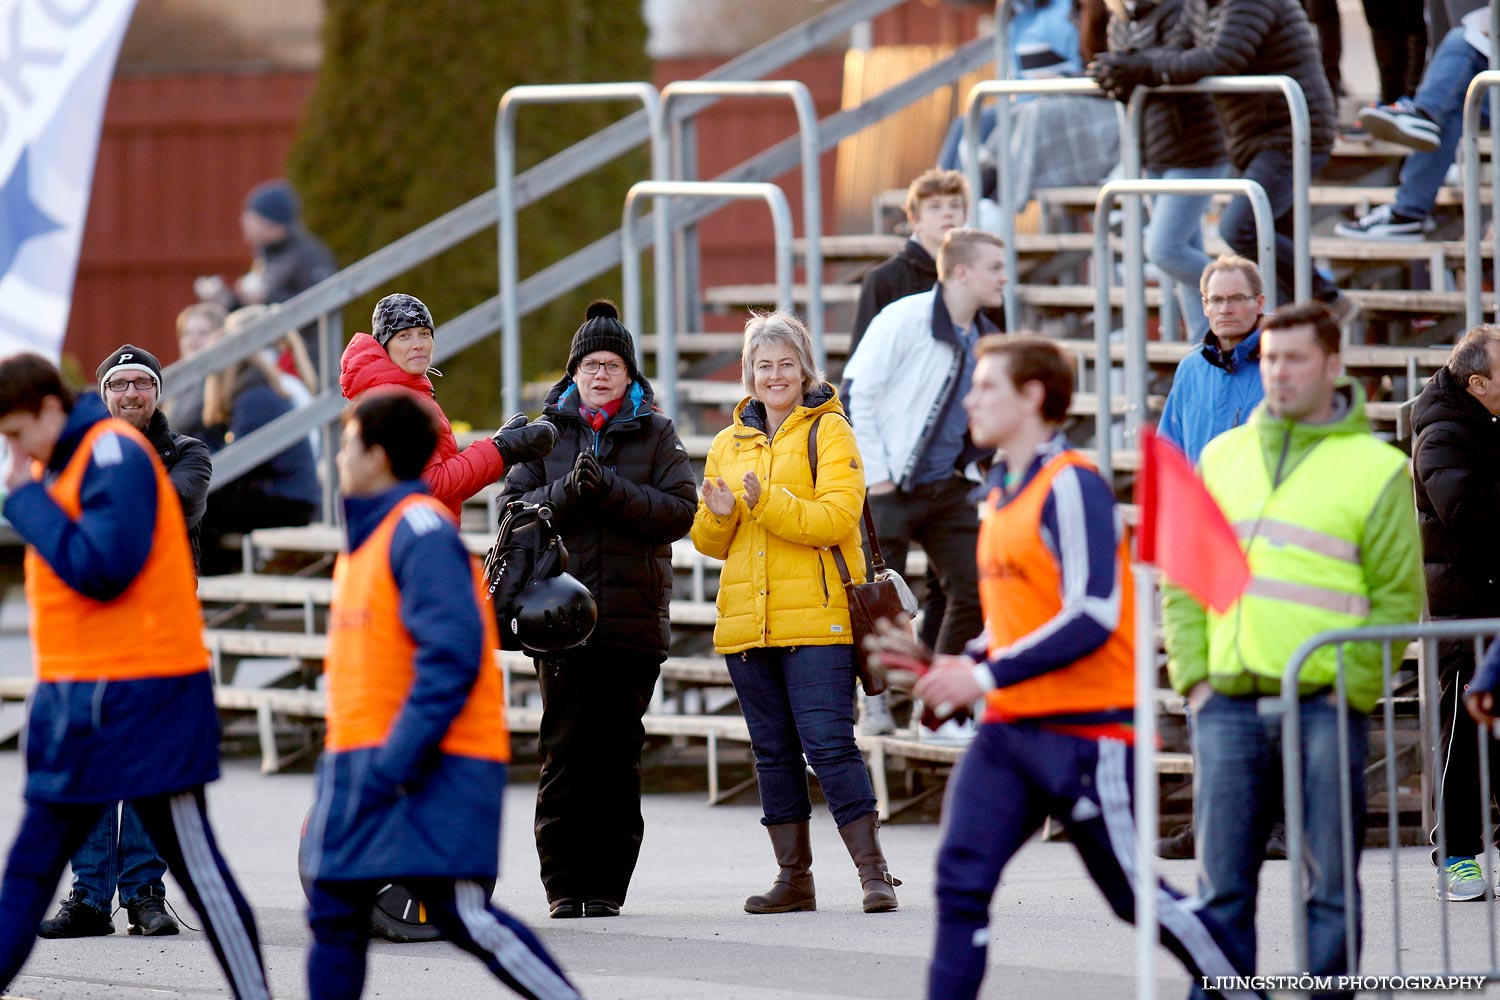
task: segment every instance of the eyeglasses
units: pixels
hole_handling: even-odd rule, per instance
[[[1218,308],[1228,306],[1239,306],[1251,302],[1256,296],[1245,294],[1237,294],[1225,296],[1204,296],[1202,300],[1207,308]]]
[[[584,360],[578,366],[578,371],[588,375],[597,374],[601,369],[611,376],[619,375],[625,371],[626,367],[623,363],[614,361],[606,362],[600,362],[592,360]]]
[[[132,388],[139,392],[145,392],[155,389],[156,384],[153,378],[146,377],[135,379],[120,379],[108,381],[104,385],[107,390],[114,393],[123,393]]]

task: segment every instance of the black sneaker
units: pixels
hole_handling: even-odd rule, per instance
[[[114,933],[114,926],[110,914],[88,904],[76,891],[63,901],[57,915],[42,922],[38,929],[38,936],[47,939],[58,939],[108,935]]]
[[[1278,819],[1269,833],[1264,855],[1265,860],[1287,860],[1286,830],[1284,819]]]
[[[549,902],[549,914],[552,919],[572,919],[584,917],[584,908],[581,902],[568,898],[560,898]]]
[[[1335,226],[1336,235],[1347,238],[1409,242],[1421,241],[1425,236],[1426,219],[1399,212],[1390,204],[1378,207],[1353,222],[1342,222]]]
[[[1158,839],[1156,853],[1159,858],[1170,860],[1192,860],[1195,856],[1194,831],[1191,823],[1178,826],[1169,836]]]
[[[598,899],[587,900],[584,906],[584,915],[589,918],[608,917],[618,916],[620,912],[620,904],[610,900]]]
[[[1412,102],[1403,98],[1391,104],[1376,106],[1362,110],[1357,120],[1372,137],[1403,145],[1420,152],[1431,152],[1439,149],[1441,138],[1441,127]]]
[[[128,919],[128,934],[149,936],[178,934],[180,930],[178,922],[166,910],[164,896],[155,895],[153,891],[148,889],[144,895],[126,904]]]

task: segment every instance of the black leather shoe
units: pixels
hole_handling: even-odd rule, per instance
[[[571,899],[562,898],[550,902],[550,917],[554,919],[568,919],[579,918],[585,916],[583,904]]]
[[[62,903],[57,915],[40,923],[37,934],[40,938],[55,939],[108,935],[115,931],[111,915],[85,902],[82,896],[73,891]]]
[[[128,919],[128,934],[150,936],[179,934],[180,930],[178,922],[166,910],[164,896],[157,896],[153,890],[148,890],[145,894],[126,904]]]
[[[592,899],[585,902],[584,915],[591,918],[600,917],[614,917],[620,914],[620,904],[611,901],[599,899]]]
[[[1194,833],[1192,823],[1179,826],[1169,836],[1158,839],[1156,853],[1159,858],[1173,860],[1192,860],[1195,855]]]

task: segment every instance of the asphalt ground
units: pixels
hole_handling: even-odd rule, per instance
[[[727,805],[709,806],[701,789],[645,796],[646,838],[630,897],[618,919],[549,920],[531,833],[535,785],[518,780],[507,791],[503,821],[502,876],[493,899],[535,929],[587,997],[626,1000],[783,1000],[922,997],[934,925],[933,864],[941,829],[931,821],[888,824],[881,834],[892,871],[904,880],[896,913],[864,915],[858,881],[827,811],[818,806],[812,826],[819,907],[815,912],[752,917],[740,909],[745,896],[768,887],[776,869],[752,794]],[[1133,929],[1114,918],[1069,844],[1037,838],[1009,865],[992,910],[990,961],[983,997],[1088,1000],[1136,996]],[[255,758],[227,759],[223,778],[209,788],[209,808],[221,845],[256,913],[274,997],[306,997],[304,966],[309,940],[295,859],[301,820],[312,800],[312,775],[305,773],[260,774]],[[8,995],[39,1000],[151,1000],[229,996],[205,936],[190,930],[169,938],[127,937],[125,914],[117,913],[111,937],[40,942]],[[1443,971],[1440,905],[1433,899],[1433,871],[1424,848],[1405,848],[1395,854],[1401,890],[1393,891],[1390,852],[1368,850],[1363,865],[1366,930],[1364,973]],[[445,943],[402,944],[372,943],[366,997],[465,999],[511,995],[476,960]],[[1263,872],[1260,906],[1260,972],[1281,972],[1291,967],[1287,862],[1268,862]],[[1450,971],[1472,973],[1496,966],[1490,926],[1500,926],[1500,912],[1487,904],[1448,905]],[[0,839],[7,846],[21,817],[22,758],[0,751]],[[1184,997],[1188,979],[1166,951],[1157,951],[1157,996]],[[24,638],[0,636],[0,674],[28,670]],[[1181,888],[1192,887],[1193,862],[1161,862],[1161,873]],[[1402,939],[1398,956],[1391,922],[1399,904]],[[183,895],[169,880],[168,898],[180,904]]]

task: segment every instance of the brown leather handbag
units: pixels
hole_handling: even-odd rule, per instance
[[[911,599],[909,589],[896,571],[887,567],[882,556],[866,496],[862,516],[872,556],[870,582],[857,584],[853,582],[844,556],[838,544],[829,547],[846,591],[851,624],[854,661],[865,695],[877,695],[887,690],[888,682],[883,665],[869,658],[864,645],[865,636],[874,634],[876,621],[886,619],[899,628],[911,629],[911,621],[915,614],[915,600]],[[812,422],[808,437],[808,456],[814,488],[817,474],[817,429],[820,418]]]

